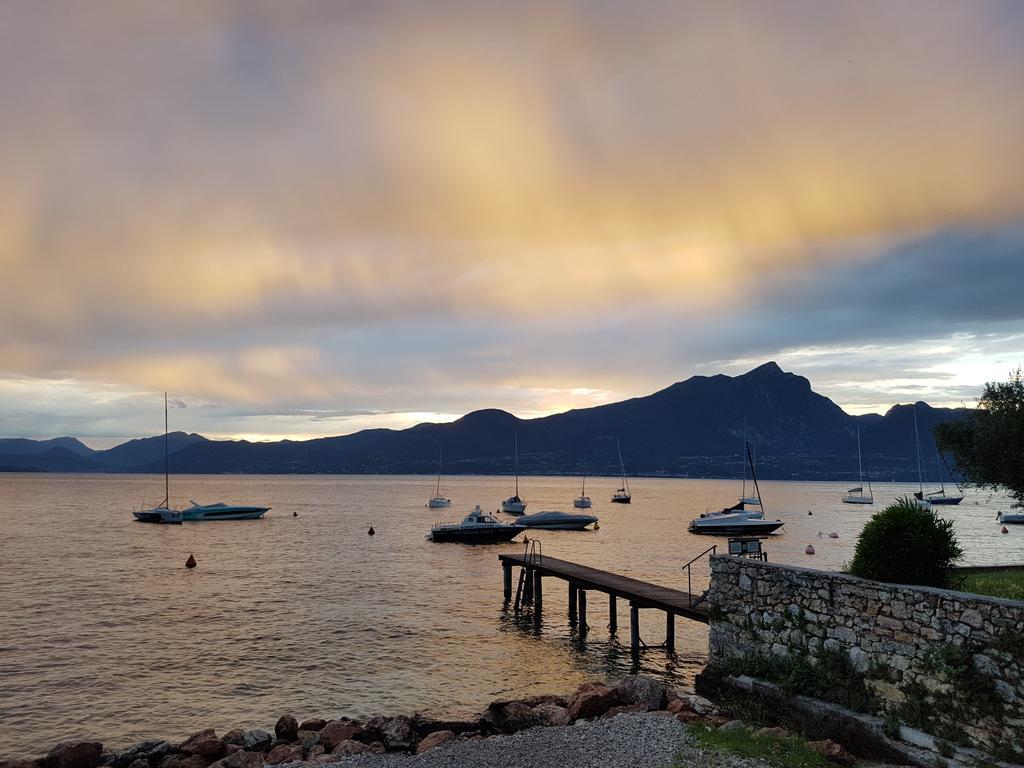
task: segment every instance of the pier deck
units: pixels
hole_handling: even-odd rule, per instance
[[[614,632],[617,627],[616,598],[622,598],[630,603],[631,647],[634,653],[638,652],[642,643],[639,636],[639,609],[653,609],[663,611],[666,616],[666,649],[674,651],[674,619],[678,616],[704,623],[710,622],[710,607],[703,596],[643,581],[604,570],[534,553],[521,554],[500,554],[499,559],[504,571],[504,596],[507,603],[512,597],[512,569],[517,566],[523,569],[519,590],[525,586],[524,602],[533,602],[535,619],[539,620],[542,603],[542,577],[559,578],[569,583],[569,620],[575,625],[578,620],[581,633],[586,631],[587,590],[597,591],[609,595],[609,629]],[[517,594],[517,611],[519,604],[519,595]]]

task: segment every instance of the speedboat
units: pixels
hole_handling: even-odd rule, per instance
[[[230,520],[245,520],[258,519],[270,509],[268,507],[227,505],[223,503],[201,505],[193,500],[190,506],[181,513],[185,521]]]
[[[773,532],[785,524],[779,520],[765,520],[762,510],[745,510],[745,504],[741,501],[735,505],[717,512],[705,513],[690,522],[688,529],[691,533],[719,535],[749,535],[768,534]]]
[[[997,515],[997,521],[1006,524],[1024,524],[1024,513],[1004,513],[1000,511]]]
[[[451,542],[471,544],[499,543],[509,541],[524,530],[520,526],[501,522],[490,515],[482,511],[480,506],[476,505],[474,509],[461,523],[440,524],[434,525],[426,538],[434,542]]]
[[[170,509],[165,507],[158,507],[146,510],[133,511],[133,516],[140,522],[162,524],[181,524],[184,518],[182,511]]]
[[[554,530],[583,530],[589,525],[597,523],[598,518],[592,515],[567,513],[560,511],[544,511],[535,514],[523,516],[516,521],[516,525],[528,528]]]

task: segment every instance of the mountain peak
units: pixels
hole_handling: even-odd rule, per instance
[[[744,376],[753,377],[759,377],[772,376],[787,375],[775,361],[769,361],[747,372]]]

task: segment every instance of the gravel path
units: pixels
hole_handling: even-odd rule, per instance
[[[693,746],[687,738],[685,727],[672,715],[664,712],[626,713],[612,718],[562,727],[540,727],[510,735],[502,735],[480,740],[453,740],[420,755],[356,755],[328,765],[346,768],[455,768],[465,766],[476,768],[539,768],[543,766],[558,768],[671,768],[679,756],[681,766],[722,766],[721,760],[712,758]],[[766,764],[756,760],[740,761],[734,758],[726,762],[732,767],[757,768]]]

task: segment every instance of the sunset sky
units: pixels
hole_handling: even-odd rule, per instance
[[[739,373],[772,358],[851,412],[883,411],[895,402],[972,403],[984,381],[1004,377],[1024,360],[1024,5],[1015,1],[722,2],[232,1],[172,2],[7,0],[0,16],[0,436],[79,436],[95,448],[162,430],[161,392],[170,392],[172,427],[218,437],[299,438],[452,418],[479,407],[502,407],[525,418],[645,394],[694,374]]]

